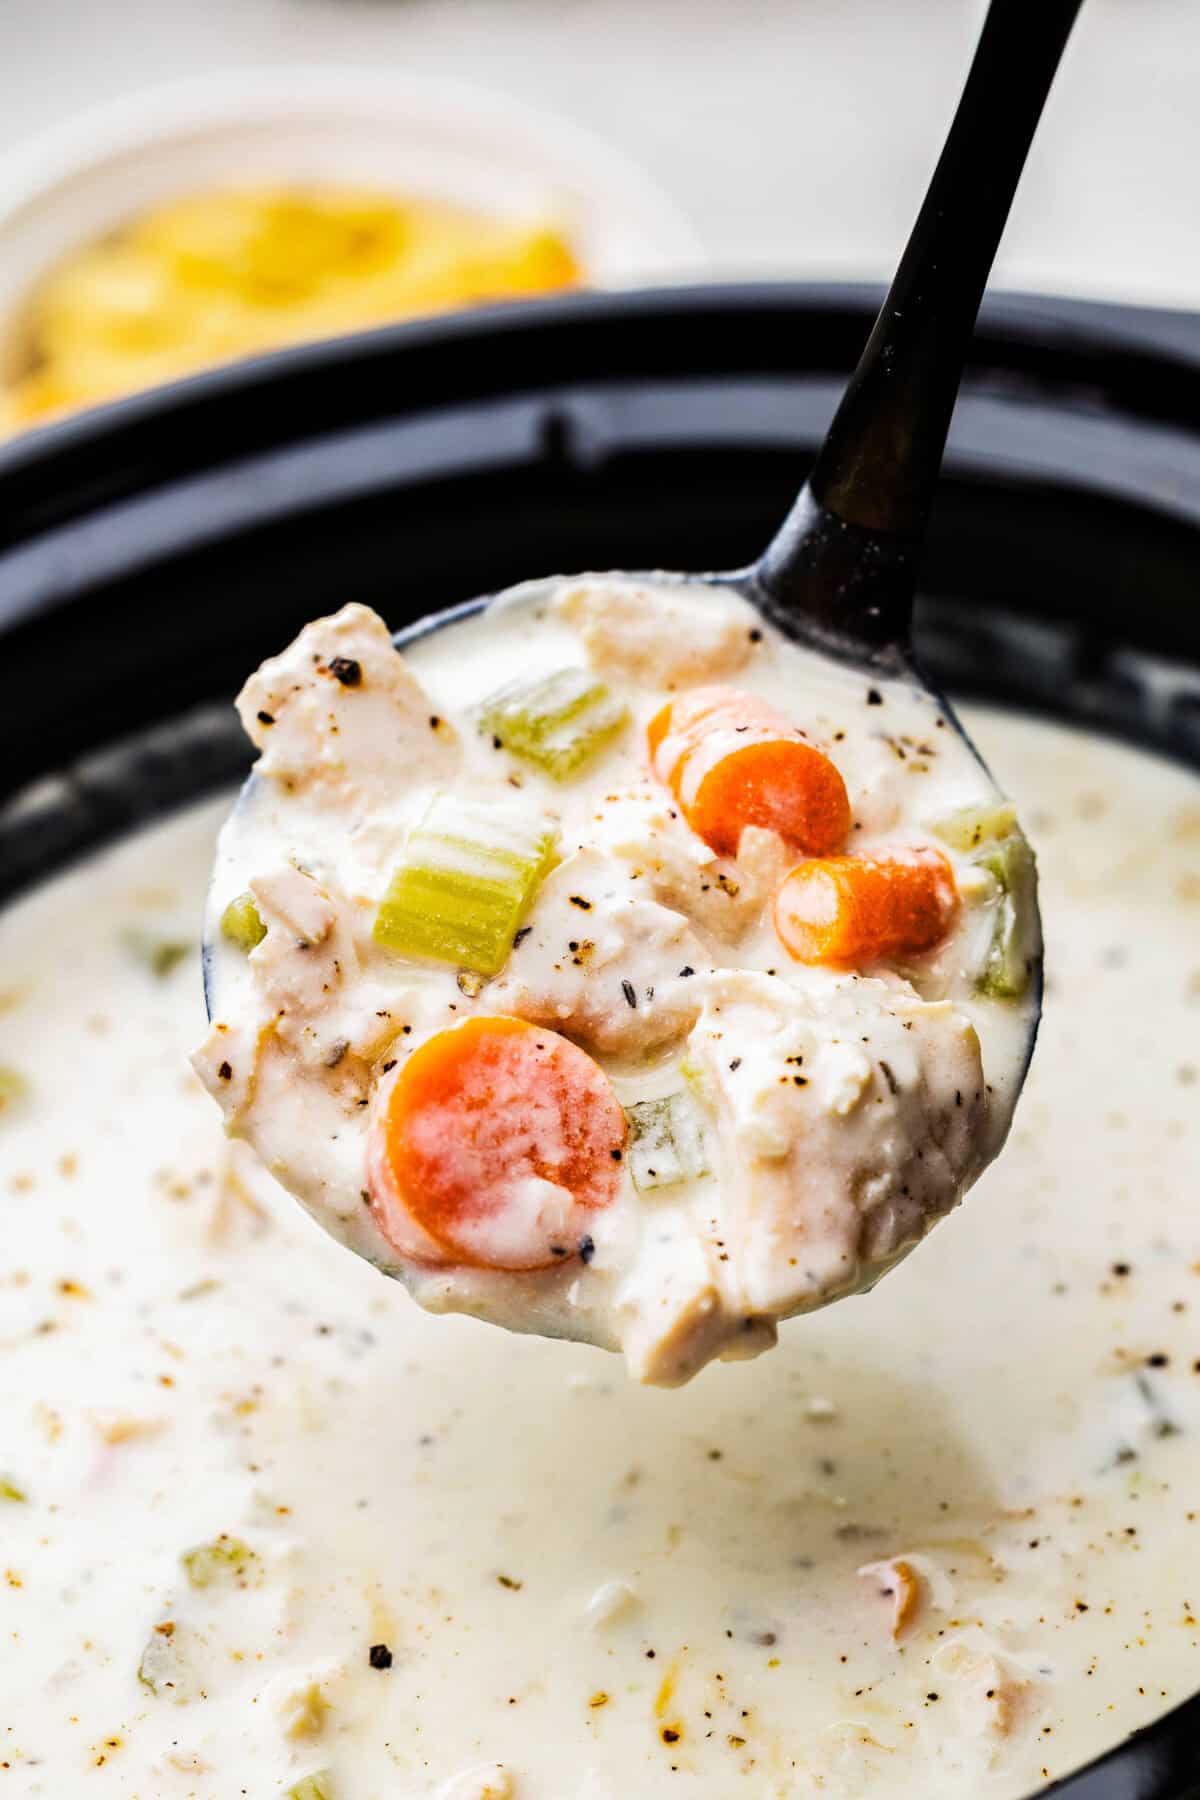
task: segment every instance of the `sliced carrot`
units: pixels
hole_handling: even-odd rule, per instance
[[[548,1268],[574,1257],[588,1231],[588,1214],[611,1203],[619,1188],[627,1128],[624,1113],[602,1069],[582,1050],[557,1034],[514,1018],[484,1015],[438,1033],[415,1051],[377,1100],[368,1155],[368,1181],[372,1207],[383,1233],[400,1253],[421,1262],[462,1264],[513,1271]]]
[[[748,824],[774,830],[792,846],[810,855],[823,855],[841,848],[851,825],[850,809],[844,781],[832,761],[803,738],[798,729],[761,697],[723,688],[703,688],[689,691],[663,708],[648,725],[647,738],[654,771],[671,787],[690,826],[717,854],[736,855],[742,831]]]
[[[688,690],[669,702],[656,714],[647,727],[647,739],[652,761],[661,778],[673,786],[682,762],[717,724],[733,729],[750,726],[773,727],[785,734],[797,736],[797,730],[764,699],[757,695],[721,686],[707,686]]]
[[[669,782],[680,757],[698,741],[704,722],[715,713],[742,711],[747,717],[759,708],[769,711],[765,703],[756,696],[719,686],[707,686],[689,690],[665,704],[647,726],[647,739],[651,758],[663,779]],[[669,766],[661,766],[658,757],[659,749],[668,736],[679,739],[678,745],[669,746],[665,761]]]
[[[787,874],[777,892],[774,909],[776,931],[790,954],[800,962],[854,968],[897,956],[917,954],[932,948],[947,934],[960,904],[951,867],[941,853],[932,848],[890,858],[846,856],[809,860]]]

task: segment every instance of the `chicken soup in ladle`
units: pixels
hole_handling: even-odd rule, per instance
[[[238,710],[260,754],[255,775],[221,836],[208,918],[210,1031],[194,1062],[228,1124],[334,1236],[406,1285],[422,1306],[620,1350],[637,1380],[677,1386],[713,1358],[752,1357],[775,1342],[778,1321],[870,1287],[954,1207],[1004,1143],[1037,1028],[1041,948],[1033,859],[1014,813],[938,698],[902,679],[866,675],[790,642],[732,587],[670,579],[589,576],[528,584],[398,652],[378,615],[354,604],[312,625],[246,682]]]

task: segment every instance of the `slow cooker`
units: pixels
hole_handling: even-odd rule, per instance
[[[396,624],[535,573],[592,567],[734,568],[753,557],[786,511],[869,329],[880,295],[867,287],[757,286],[591,296],[465,314],[313,346],[233,366],[60,423],[0,447],[0,635],[5,691],[0,786],[0,899],[8,898],[107,838],[240,776],[249,757],[228,701],[245,671],[314,615],[356,597]],[[953,693],[1041,712],[1136,741],[1200,769],[1200,320],[1183,314],[1004,296],[985,305],[956,415],[925,567],[915,638],[926,668]],[[1082,1800],[1184,1800],[1200,1794],[1200,1696],[1046,1793]]]

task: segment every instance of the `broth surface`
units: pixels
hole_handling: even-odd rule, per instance
[[[1200,794],[1194,777],[1141,753],[1043,724],[968,710],[965,723],[1018,803],[1039,854],[1049,973],[1042,1039],[1007,1151],[958,1213],[872,1295],[786,1326],[776,1354],[756,1364],[713,1366],[683,1393],[637,1389],[598,1351],[507,1336],[466,1318],[433,1318],[326,1237],[222,1132],[185,1058],[203,1023],[196,949],[219,803],[183,815],[66,874],[0,920],[0,1062],[28,1086],[0,1112],[0,1186],[7,1247],[0,1278],[0,1769],[12,1794],[171,1800],[279,1793],[322,1770],[338,1800],[656,1800],[659,1795],[1018,1796],[1112,1744],[1200,1685],[1200,1631],[1189,1585],[1200,1529],[1200,1221],[1195,1208],[1200,990]],[[916,1606],[895,1638],[895,1558],[907,1563]]]

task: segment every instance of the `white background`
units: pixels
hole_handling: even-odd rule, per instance
[[[298,62],[343,63],[467,78],[572,115],[625,149],[679,202],[721,273],[854,276],[887,274],[911,221],[953,106],[982,12],[981,0],[0,0],[0,152],[91,104],[179,75]],[[1200,306],[1200,0],[1087,0],[1019,197],[997,272],[996,283]]]

